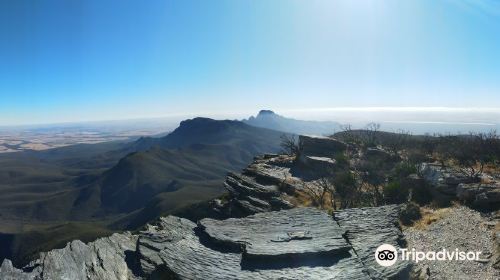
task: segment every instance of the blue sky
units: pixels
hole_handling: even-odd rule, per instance
[[[249,113],[264,108],[286,111],[347,107],[445,107],[493,111],[500,106],[500,2],[493,0],[452,0],[276,1],[263,0],[241,1],[193,1],[189,0],[167,1],[48,0],[44,1],[0,0],[0,125],[122,119],[179,115]]]

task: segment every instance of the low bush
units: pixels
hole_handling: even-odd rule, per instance
[[[419,220],[422,216],[420,211],[420,207],[417,204],[410,202],[403,205],[400,211],[400,213],[399,217],[402,224],[407,226],[412,224],[417,220]]]
[[[407,187],[399,182],[400,181],[392,181],[384,187],[383,192],[385,201],[390,204],[395,203],[397,204],[406,202],[407,201],[409,192]]]

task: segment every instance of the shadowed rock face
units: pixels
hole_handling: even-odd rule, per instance
[[[337,153],[345,151],[348,145],[341,141],[332,138],[324,137],[318,137],[299,135],[299,146],[301,150],[301,154],[307,156],[324,157],[328,157],[332,158]]]

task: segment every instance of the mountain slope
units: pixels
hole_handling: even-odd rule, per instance
[[[326,121],[310,121],[298,120],[281,116],[269,110],[261,110],[256,117],[251,117],[243,122],[252,126],[266,128],[274,130],[297,134],[316,135],[329,135],[340,128],[340,124],[336,122]]]
[[[222,182],[227,172],[239,170],[248,164],[254,156],[264,153],[278,152],[281,133],[266,129],[253,127],[237,121],[219,121],[203,118],[197,118],[191,120],[183,121],[177,129],[165,137],[149,140],[145,138],[138,140],[143,148],[149,145],[150,149],[132,153],[123,158],[114,166],[105,172],[95,181],[82,190],[75,204],[79,210],[74,213],[87,213],[85,209],[94,208],[99,204],[100,214],[117,213],[128,213],[143,207],[160,194],[162,198],[161,205],[170,200],[169,193],[182,192],[191,193],[187,189],[196,187],[198,193],[196,201],[208,199],[223,192]],[[184,197],[176,195],[176,200],[193,200],[188,196]]]
[[[0,156],[0,243],[5,250],[0,250],[0,262],[5,256],[21,261],[42,249],[48,250],[57,246],[52,240],[84,239],[91,235],[96,236],[110,228],[138,227],[162,214],[168,214],[193,204],[219,196],[225,191],[222,184],[227,171],[237,171],[244,167],[258,154],[278,151],[281,133],[267,129],[253,127],[237,121],[220,121],[198,118],[182,122],[179,128],[167,136],[158,138],[142,138],[134,142],[91,145],[82,145],[40,153],[19,153],[14,156]],[[79,233],[65,227],[58,227],[69,222],[84,223],[86,230]],[[34,244],[38,247],[29,250],[15,244]]]

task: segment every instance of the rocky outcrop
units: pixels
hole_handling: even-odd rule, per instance
[[[422,163],[420,167],[422,176],[435,190],[444,194],[449,195],[455,196],[457,192],[457,188],[459,184],[466,184],[475,183],[479,179],[471,178],[458,171],[448,167],[444,167],[440,164],[428,163]]]
[[[244,217],[256,213],[286,209],[295,207],[288,201],[289,195],[293,194],[296,188],[293,177],[290,172],[290,164],[289,160],[286,156],[270,155],[265,155],[256,159],[253,163],[243,170],[242,174],[230,173],[228,174],[224,183],[224,187],[228,190],[228,196],[225,200],[217,199],[212,204],[213,209],[223,218],[234,217]]]
[[[395,225],[398,210],[394,207],[381,207],[377,208],[353,210],[345,213],[341,211],[337,212],[338,223],[325,213],[311,208],[299,208],[274,212],[262,213],[240,219],[229,219],[220,221],[209,219],[201,220],[197,225],[189,221],[173,217],[163,218],[160,224],[150,228],[139,237],[138,248],[141,264],[146,275],[155,275],[164,279],[397,279],[407,279],[410,267],[407,262],[384,271],[374,266],[372,259],[376,248],[385,241],[397,246],[401,233]],[[350,221],[350,215],[361,218],[359,227],[354,225],[358,222]]]
[[[368,275],[363,271],[363,267],[352,252],[342,253],[335,257],[327,258],[320,254],[315,259],[313,255],[307,255],[308,259],[296,262],[270,255],[265,259],[252,259],[242,252],[246,247],[246,242],[238,249],[222,242],[218,242],[212,238],[203,238],[207,233],[190,221],[173,217],[163,218],[159,225],[150,229],[139,239],[138,248],[141,265],[145,267],[156,267],[155,271],[145,270],[146,274],[154,275],[160,279],[306,279],[369,279]],[[267,226],[266,213],[262,213],[256,221],[263,238],[273,236],[272,232],[276,228]],[[245,231],[233,237],[232,242],[240,238],[247,238],[255,234],[250,231]],[[292,247],[288,242],[276,242],[275,248],[281,246],[285,250]],[[287,211],[280,211],[282,218],[287,216]],[[307,239],[301,239],[305,242],[312,243]],[[277,230],[274,234],[284,233]],[[328,224],[334,225],[333,219]],[[317,236],[311,235],[312,241]],[[295,244],[301,241],[297,238]]]
[[[339,140],[332,138],[327,137],[311,136],[299,135],[299,147],[301,154],[305,156],[326,157],[333,158],[337,153],[345,151],[347,148],[347,144]]]
[[[283,209],[289,209],[294,206],[284,198],[284,194],[281,193],[278,185],[273,184],[269,185],[257,183],[255,177],[230,173],[226,178],[224,185],[229,193],[229,198],[227,202],[222,202],[213,209],[222,214],[222,217],[241,217],[257,213]]]
[[[426,163],[421,164],[421,174],[423,179],[432,186],[433,194],[436,195],[436,193],[446,195],[451,199],[457,199],[470,205],[476,208],[487,209],[497,209],[500,202],[500,183],[494,180],[490,179],[490,183],[480,183],[481,178],[472,178],[458,171],[448,167],[444,167],[438,164]]]
[[[5,260],[0,268],[0,279],[4,280],[41,279],[118,279],[122,280],[135,279],[140,279],[134,273],[134,262],[137,240],[137,236],[127,233],[122,234],[114,234],[109,237],[98,239],[97,241],[86,244],[78,240],[68,243],[65,248],[53,250],[46,253],[42,253],[38,259],[21,269],[14,268],[9,260]]]
[[[457,196],[460,200],[471,204],[476,207],[487,208],[493,208],[498,207],[500,203],[500,184],[498,183],[485,184],[479,183],[473,184],[459,184],[457,188]]]
[[[54,250],[41,255],[40,259],[21,269],[14,268],[9,261],[5,261],[0,268],[0,279],[199,279],[403,279],[408,277],[409,264],[402,262],[390,268],[382,269],[374,263],[374,251],[381,243],[389,243],[398,247],[402,246],[401,233],[396,225],[398,209],[394,205],[374,208],[351,209],[335,212],[335,219],[320,210],[309,208],[298,208],[287,210],[259,213],[245,218],[220,220],[204,219],[197,224],[186,219],[170,216],[162,218],[154,225],[149,225],[138,234],[116,234],[87,244],[77,241],[71,242],[63,249]]]
[[[393,266],[387,267],[383,267],[377,264],[374,257],[374,253],[378,246],[382,244],[390,244],[397,248],[402,248],[406,247],[404,237],[398,226],[399,205],[390,205],[388,206],[360,208],[355,208],[339,211],[334,213],[335,219],[342,228],[346,230],[346,238],[353,247],[361,261],[369,270],[370,275],[376,279],[403,279],[407,278],[411,270],[411,263],[407,261],[398,261]]]

